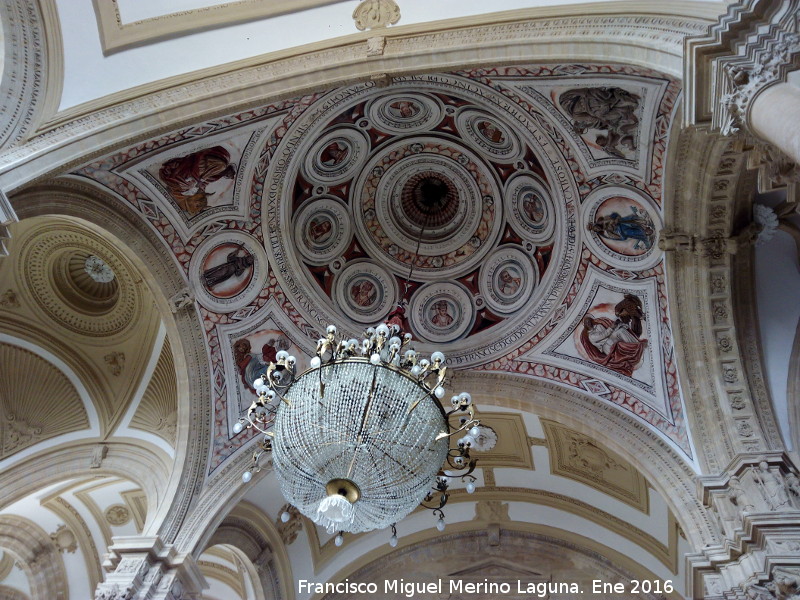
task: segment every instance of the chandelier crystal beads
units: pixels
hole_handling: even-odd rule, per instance
[[[444,528],[443,508],[447,501],[450,478],[462,477],[470,494],[475,488],[472,473],[477,462],[469,457],[470,438],[466,436],[451,446],[450,440],[459,432],[477,428],[470,394],[464,393],[451,397],[449,412],[442,405],[446,369],[444,354],[435,351],[427,360],[410,347],[411,335],[401,331],[403,309],[398,308],[386,323],[367,329],[362,339],[338,339],[335,326],[328,326],[326,337],[320,338],[310,368],[298,376],[295,372],[296,359],[284,351],[268,366],[265,377],[253,383],[259,397],[233,430],[238,433],[246,426],[266,434],[254,456],[253,470],[259,470],[259,459],[263,452],[272,451],[273,463],[282,493],[288,501],[309,518],[331,532],[363,532],[390,527],[421,505],[434,511],[440,530]],[[451,426],[450,416],[458,412],[464,415]],[[248,482],[252,475],[248,470],[242,478]]]

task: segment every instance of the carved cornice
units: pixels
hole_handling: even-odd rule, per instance
[[[368,58],[370,33],[355,34],[161,81],[109,96],[53,116],[37,137],[22,147],[0,154],[0,188],[9,189],[66,169],[116,149],[206,118],[246,110],[271,101],[356,80],[367,80],[377,74],[396,75],[418,71],[421,64],[434,71],[494,63],[552,60],[560,55],[589,60],[645,65],[671,75],[680,75],[683,38],[702,33],[720,9],[717,3],[677,2],[661,5],[611,2],[607,3],[544,8],[497,13],[489,24],[483,16],[382,30],[387,40],[382,55]]]
[[[722,131],[726,135],[748,128],[749,111],[755,97],[769,86],[786,80],[786,74],[800,66],[800,36],[798,32],[798,0],[775,2],[771,0],[743,0],[729,6],[728,11],[710,30],[707,35],[687,39],[685,57],[685,80],[686,100],[685,125],[696,125]]]

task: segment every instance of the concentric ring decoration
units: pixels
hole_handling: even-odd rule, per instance
[[[310,199],[301,206],[293,220],[294,236],[298,249],[302,255],[310,264],[319,265],[327,264],[334,259],[342,255],[350,243],[352,236],[351,220],[347,208],[339,201],[330,197],[318,197]]]
[[[555,212],[551,195],[546,185],[540,179],[529,173],[524,173],[516,176],[508,182],[506,188],[507,210],[512,227],[525,239],[538,244],[549,242],[553,235],[555,222]]]
[[[523,147],[519,139],[505,123],[494,116],[482,111],[473,109],[466,109],[459,112],[456,118],[457,127],[464,135],[468,139],[474,142],[476,148],[490,159],[511,162],[521,157]]]
[[[337,306],[346,316],[359,323],[366,324],[373,324],[383,319],[394,306],[398,297],[398,286],[395,278],[383,268],[368,261],[356,261],[349,264],[337,274],[334,280],[332,297]]]
[[[369,143],[366,137],[359,129],[352,127],[340,127],[329,132],[320,138],[311,148],[308,152],[303,163],[303,171],[310,181],[322,183],[328,185],[340,183],[352,177],[362,165],[366,159],[369,148]]]
[[[500,192],[486,162],[457,143],[434,138],[413,136],[384,148],[370,160],[354,187],[354,212],[363,218],[354,218],[358,239],[370,254],[382,257],[385,265],[398,275],[405,276],[422,230],[422,237],[415,269],[416,276],[423,280],[446,279],[478,265],[502,231],[502,206],[493,199],[500,197]],[[433,212],[420,193],[425,186],[437,187],[442,195]]]
[[[196,248],[189,263],[189,278],[197,300],[203,307],[215,312],[227,313],[249,305],[259,294],[267,281],[268,265],[266,253],[262,245],[252,236],[240,231],[228,231],[209,237]]]
[[[425,94],[411,92],[400,95],[391,95],[379,97],[368,103],[366,110],[367,117],[377,126],[389,132],[399,134],[412,133],[432,129],[442,120],[443,110],[441,103],[433,97]]]
[[[526,305],[534,293],[538,280],[538,269],[536,263],[529,258],[520,248],[512,246],[503,246],[495,250],[487,258],[480,272],[479,285],[480,291],[488,306],[493,312],[508,315],[516,312]]]
[[[416,335],[421,339],[436,343],[450,342],[459,338],[471,330],[476,316],[471,295],[465,288],[454,282],[432,282],[418,289],[411,298],[410,309],[411,325]]]
[[[622,186],[606,186],[596,190],[589,195],[584,203],[583,223],[588,247],[598,256],[612,266],[625,269],[646,269],[655,266],[661,259],[662,253],[658,248],[656,243],[661,225],[659,212],[652,200],[640,191]]]

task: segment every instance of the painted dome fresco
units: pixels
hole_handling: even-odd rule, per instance
[[[690,452],[673,357],[661,252],[655,243],[661,226],[662,162],[678,86],[674,79],[646,69],[609,65],[522,66],[403,76],[349,85],[275,103],[180,130],[82,167],[75,175],[95,180],[128,200],[166,240],[185,272],[206,324],[216,384],[216,447],[212,470],[242,443],[229,429],[254,398],[252,382],[279,350],[290,349],[304,366],[320,333],[332,322],[355,336],[399,308],[421,351],[443,350],[451,367],[515,373],[574,388],[636,414],[684,453]]]

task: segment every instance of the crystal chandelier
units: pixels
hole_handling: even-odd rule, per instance
[[[249,469],[242,477],[246,483],[260,467],[259,460],[264,452],[271,452],[276,475],[286,500],[330,533],[337,532],[336,545],[342,544],[342,532],[362,532],[392,527],[391,545],[397,544],[395,524],[420,505],[433,511],[438,518],[437,528],[445,529],[443,509],[448,499],[449,479],[460,476],[469,494],[475,490],[475,459],[470,459],[470,440],[480,432],[469,393],[452,396],[447,412],[440,401],[445,395],[445,356],[436,351],[427,360],[411,348],[411,334],[401,331],[403,309],[398,307],[384,324],[368,328],[362,339],[337,339],[336,326],[328,326],[326,337],[320,339],[308,370],[296,375],[296,358],[283,351],[277,353],[276,362],[269,365],[264,377],[253,382],[258,398],[234,427],[236,433],[251,427],[264,434]],[[464,430],[470,433],[451,445],[455,435]],[[451,426],[450,415],[460,415]]]

